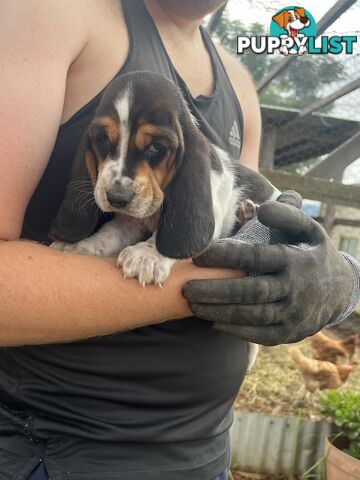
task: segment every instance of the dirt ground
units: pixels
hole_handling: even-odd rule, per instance
[[[307,393],[301,374],[289,356],[289,351],[293,345],[284,345],[276,347],[262,347],[254,367],[247,375],[235,403],[235,409],[247,412],[255,412],[270,415],[298,415],[315,419],[321,418],[319,407],[319,398],[322,392]],[[360,352],[358,351],[354,359],[359,365],[352,373],[341,389],[360,393]],[[360,317],[350,320],[345,329],[346,320],[340,329],[332,329],[324,332],[330,335],[336,335],[343,338],[352,333],[359,331]],[[306,356],[311,356],[311,347],[308,339],[296,344]]]
[[[289,476],[283,477],[285,476],[270,476],[263,474],[257,474],[249,473],[238,471],[233,471],[233,479],[236,480],[289,480]],[[297,480],[297,478],[292,476],[292,480]]]

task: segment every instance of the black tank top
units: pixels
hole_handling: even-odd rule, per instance
[[[212,330],[210,323],[192,318],[136,329],[130,332],[69,344],[0,349],[0,478],[24,478],[40,458],[44,460],[51,478],[61,479],[188,480],[211,480],[226,468],[229,460],[228,431],[232,421],[231,408],[245,373],[247,362],[247,344],[234,337]],[[179,85],[204,134],[213,142],[229,152],[238,161],[241,143],[242,117],[239,104],[217,52],[205,30],[201,29],[204,43],[211,58],[215,80],[214,95],[193,98],[184,82],[173,67],[154,23],[141,0],[122,0],[130,38],[130,48],[126,62],[117,75],[137,70],[148,70],[163,74]],[[28,206],[23,227],[23,238],[47,243],[49,227],[60,205],[70,173],[71,163],[81,135],[93,116],[101,96],[101,92],[59,128],[57,140],[46,170]]]

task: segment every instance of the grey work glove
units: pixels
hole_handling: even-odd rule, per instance
[[[273,201],[269,201],[259,207],[258,214],[259,221],[270,228],[271,235],[286,240],[287,244],[275,244],[269,245],[234,243],[215,243],[205,252],[194,260],[198,266],[205,267],[239,269],[255,273],[257,276],[219,280],[192,280],[185,285],[183,292],[194,315],[202,319],[216,322],[214,328],[233,334],[247,341],[265,345],[273,345],[296,342],[306,337],[314,334],[327,325],[336,321],[348,303],[353,291],[354,274],[350,265],[336,249],[324,229],[312,218],[293,206]]]

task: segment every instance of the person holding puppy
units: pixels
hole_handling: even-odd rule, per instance
[[[69,478],[145,480],[224,480],[227,476],[230,458],[228,431],[232,420],[231,407],[247,368],[247,341],[268,345],[297,341],[346,316],[358,299],[358,267],[354,260],[338,253],[321,227],[300,211],[281,202],[271,202],[260,207],[258,216],[263,225],[277,230],[288,240],[286,245],[245,244],[234,241],[215,244],[195,261],[178,262],[163,289],[150,286],[144,289],[134,280],[124,280],[110,260],[59,253],[48,248],[48,230],[64,194],[74,151],[96,108],[104,88],[115,76],[135,70],[153,70],[178,83],[204,134],[244,164],[257,169],[261,127],[259,103],[248,72],[220,47],[215,47],[201,25],[203,17],[225,3],[221,0],[60,0],[22,0],[14,3],[1,0],[0,41],[2,72],[0,79],[0,162],[2,177],[0,196],[0,320],[0,478],[36,479]],[[244,270],[258,272],[257,277],[245,276]],[[212,328],[214,320],[220,321],[220,332]]]

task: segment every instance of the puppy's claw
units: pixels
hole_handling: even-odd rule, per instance
[[[150,242],[141,242],[135,245],[125,248],[120,254],[117,262],[117,266],[122,268],[124,278],[132,278],[137,277],[140,284],[144,287],[149,284],[153,283],[161,288],[165,282],[170,273],[171,267],[175,261],[166,257],[162,256]]]

